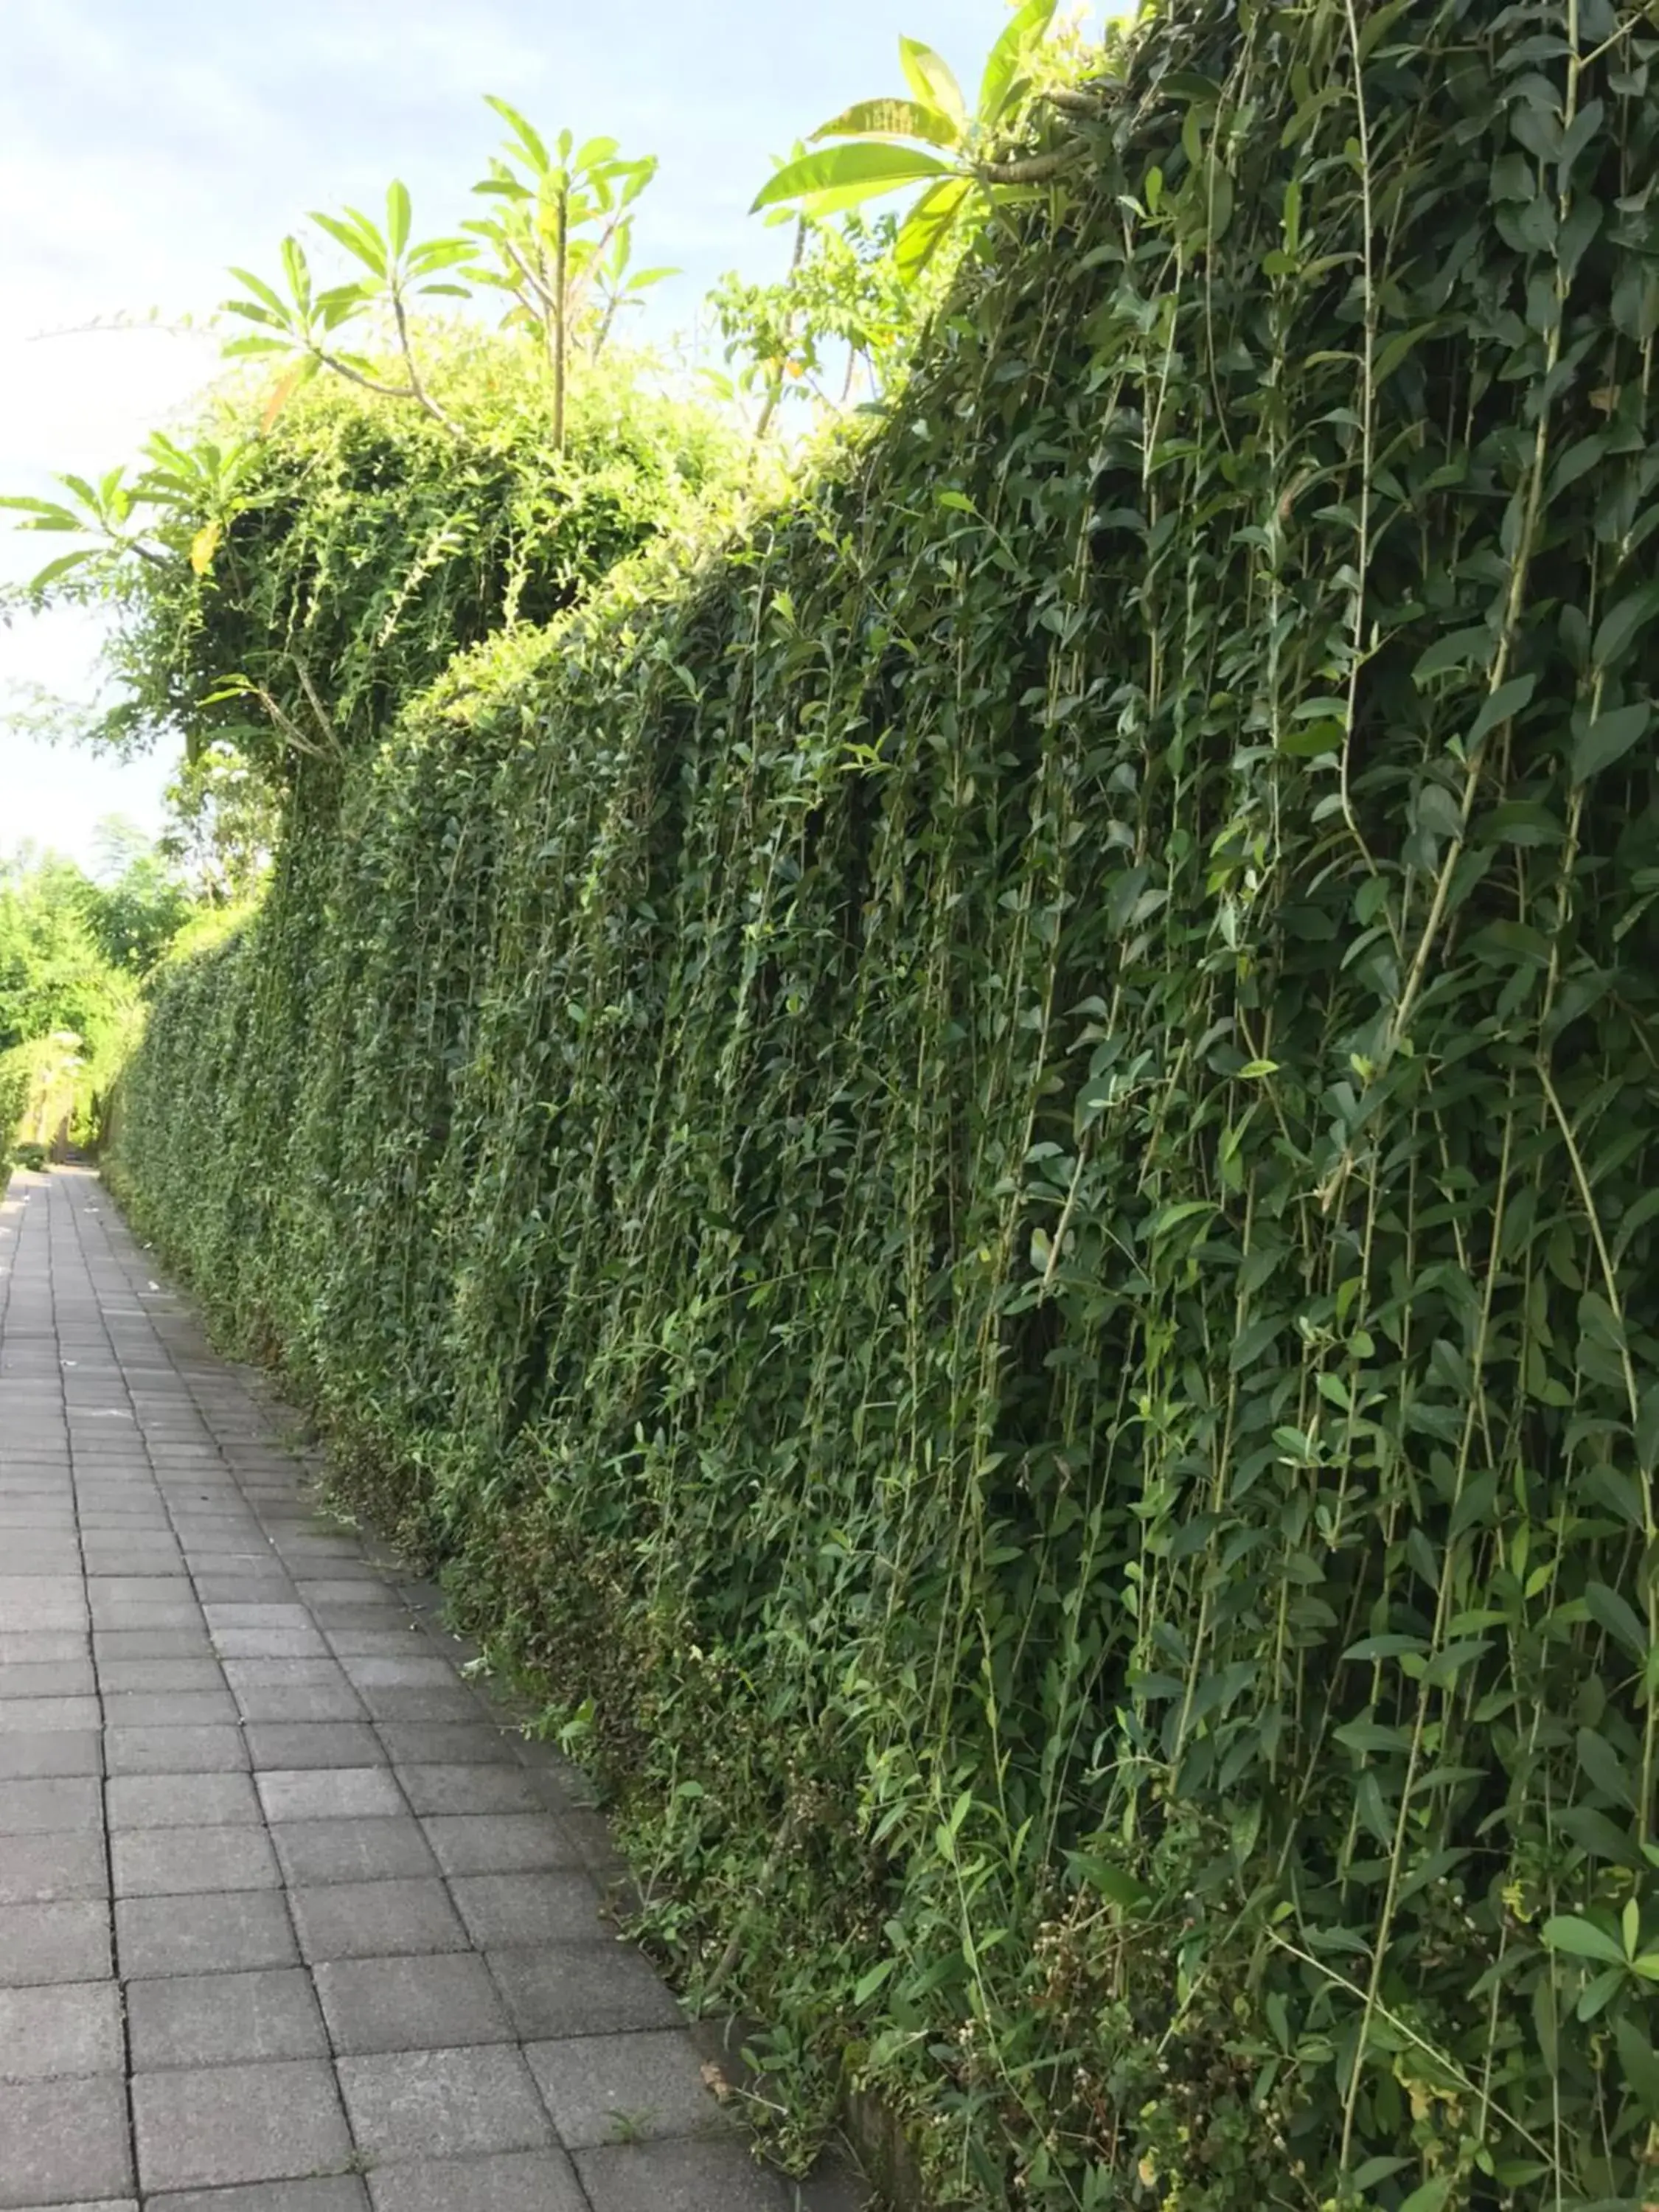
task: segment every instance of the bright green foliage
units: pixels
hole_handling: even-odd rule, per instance
[[[703,416],[643,390],[623,370],[579,377],[572,386],[567,450],[551,450],[551,398],[532,355],[518,341],[460,332],[428,344],[427,379],[444,415],[469,426],[464,450],[433,416],[333,380],[228,398],[226,426],[210,425],[244,453],[234,511],[225,520],[178,491],[150,558],[126,556],[115,573],[118,622],[110,659],[123,697],[102,734],[118,744],[138,733],[184,730],[192,757],[218,741],[283,787],[298,758],[335,763],[380,732],[405,699],[434,678],[453,652],[516,620],[539,622],[580,598],[599,575],[658,532],[684,526],[710,487],[732,477],[734,442]]]
[[[351,770],[337,833],[295,837],[259,920],[170,986],[132,1080],[120,1187],[241,1340],[278,1351],[410,1525],[450,1551],[459,1601],[546,1668],[623,1790],[665,1943],[690,1981],[778,2024],[777,2063],[838,2052],[915,2116],[935,2188],[957,2205],[1224,2207],[1641,2202],[1659,2104],[1656,1789],[1659,1413],[1659,818],[1653,783],[1659,113],[1644,18],[1602,1],[1285,8],[1199,0],[1139,42],[1060,208],[964,285],[881,436],[817,492],[671,588],[665,572],[460,669]]]
[[[0,865],[0,1165],[21,1127],[26,1138],[46,1143],[64,1128],[78,1142],[94,1136],[100,1102],[108,1092],[137,1032],[140,982],[191,911],[182,887],[145,841],[124,834],[115,837],[110,880],[100,885],[66,860],[27,853]]]

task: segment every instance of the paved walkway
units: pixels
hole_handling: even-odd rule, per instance
[[[361,1540],[308,1512],[277,1416],[250,1374],[213,1356],[183,1300],[160,1283],[93,1175],[71,1169],[15,1179],[0,1215],[0,2208],[94,2207],[103,2212],[781,2212],[796,2196],[757,2167],[706,2087],[699,2050],[646,1959],[607,1932],[598,1911],[607,1850],[602,1824],[575,1801],[563,1763],[509,1731],[460,1673],[425,1589],[404,1584]]]

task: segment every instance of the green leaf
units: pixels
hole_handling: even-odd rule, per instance
[[[921,179],[950,176],[949,167],[936,156],[915,149],[883,143],[848,142],[798,159],[783,166],[768,182],[752,204],[750,211],[831,192],[856,194],[852,205]]]
[[[1452,2190],[1452,2176],[1441,2174],[1422,2184],[1407,2196],[1400,2208],[1400,2212],[1442,2212]]]
[[[411,222],[411,204],[409,191],[401,180],[394,179],[388,188],[386,198],[386,238],[392,261],[400,260],[409,240]]]
[[[1023,88],[1020,70],[1029,49],[1045,37],[1057,9],[1059,0],[1027,0],[1005,27],[993,46],[981,78],[975,119],[985,127],[994,125],[1019,95]]]
[[[1583,1917],[1557,1915],[1546,1921],[1540,1932],[1546,1947],[1559,1953],[1623,1967],[1626,1962],[1623,1946],[1612,1936]]]
[[[387,256],[385,242],[376,229],[352,210],[346,211],[349,219],[343,219],[313,211],[310,219],[379,278],[384,279],[387,273]]]
[[[1485,663],[1498,646],[1497,635],[1487,625],[1479,625],[1447,633],[1431,644],[1419,659],[1413,670],[1413,680],[1419,684],[1431,677],[1456,669]]]
[[[56,558],[30,578],[27,587],[31,592],[39,593],[79,565],[95,557],[104,548],[88,547],[70,551]]]
[[[519,141],[521,152],[537,171],[545,173],[552,165],[545,143],[523,115],[505,100],[493,94],[484,94],[486,103],[507,121]]]
[[[1584,1603],[1591,1618],[1640,1662],[1646,1660],[1649,1641],[1646,1627],[1626,1599],[1601,1582],[1590,1582],[1584,1589]]]
[[[961,126],[942,109],[922,102],[889,97],[858,102],[810,134],[814,142],[829,137],[918,138],[946,149],[961,144],[963,135]]]
[[[918,100],[955,120],[958,131],[965,129],[968,119],[963,93],[955,75],[937,52],[921,41],[902,35],[899,41],[901,64],[906,78]]]
[[[1646,732],[1653,713],[1650,702],[1643,702],[1613,710],[1596,718],[1574,743],[1571,772],[1573,783],[1581,783],[1624,757]]]
[[[1580,1728],[1576,1741],[1579,1764],[1595,1788],[1628,1808],[1634,1808],[1635,1794],[1621,1761],[1607,1739],[1589,1728]]]
[[[1605,616],[1597,628],[1591,653],[1592,663],[1600,670],[1612,667],[1659,613],[1659,581],[1654,581],[1627,595]]]
[[[1641,2028],[1628,2014],[1621,2014],[1613,2026],[1615,2044],[1626,2084],[1651,2118],[1659,2118],[1659,2059]]]
[[[1066,1853],[1067,1864],[1075,1880],[1098,1891],[1105,1899],[1126,1910],[1135,1910],[1146,1902],[1151,1893],[1145,1883],[1122,1868],[1100,1856],[1072,1850]]]

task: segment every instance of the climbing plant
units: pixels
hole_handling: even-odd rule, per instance
[[[1197,0],[1140,33],[1063,131],[1068,162],[972,257],[887,421],[772,519],[692,558],[659,546],[582,609],[464,656],[352,769],[327,832],[291,836],[258,921],[173,981],[129,1085],[119,1187],[238,1340],[276,1353],[325,1413],[354,1479],[448,1565],[457,1606],[543,1676],[615,1790],[650,1898],[646,1924],[694,1994],[768,2021],[794,2150],[846,2079],[899,2107],[943,2204],[1223,2208],[1644,2203],[1659,2141],[1655,1462],[1659,1462],[1657,586],[1659,244],[1653,27],[1614,0]]]

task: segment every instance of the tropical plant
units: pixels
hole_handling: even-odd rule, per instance
[[[551,149],[520,112],[491,94],[488,102],[508,125],[510,135],[475,192],[501,203],[500,213],[465,223],[466,230],[493,250],[493,264],[473,262],[474,279],[508,293],[514,302],[506,319],[538,333],[546,353],[552,382],[554,446],[562,451],[565,434],[565,398],[572,345],[586,313],[592,355],[601,353],[619,313],[673,271],[665,268],[632,269],[633,208],[656,173],[655,157],[623,159],[615,139],[595,137],[578,145],[571,131],[562,131]],[[587,313],[587,301],[597,293],[601,304],[597,316]]]
[[[896,266],[911,280],[926,270],[975,202],[1000,191],[1044,183],[1060,174],[1082,146],[1014,155],[1009,148],[1034,96],[1037,54],[1055,15],[1059,0],[1025,0],[996,40],[983,67],[976,100],[971,110],[955,74],[937,52],[915,38],[900,38],[900,58],[909,94],[860,100],[816,129],[812,141],[837,141],[817,152],[802,152],[781,166],[755,198],[755,210],[794,204],[810,216],[833,213],[921,183],[925,187],[898,227],[895,244]],[[1073,112],[1095,115],[1097,105],[1085,91],[1060,87],[1050,97]]]

